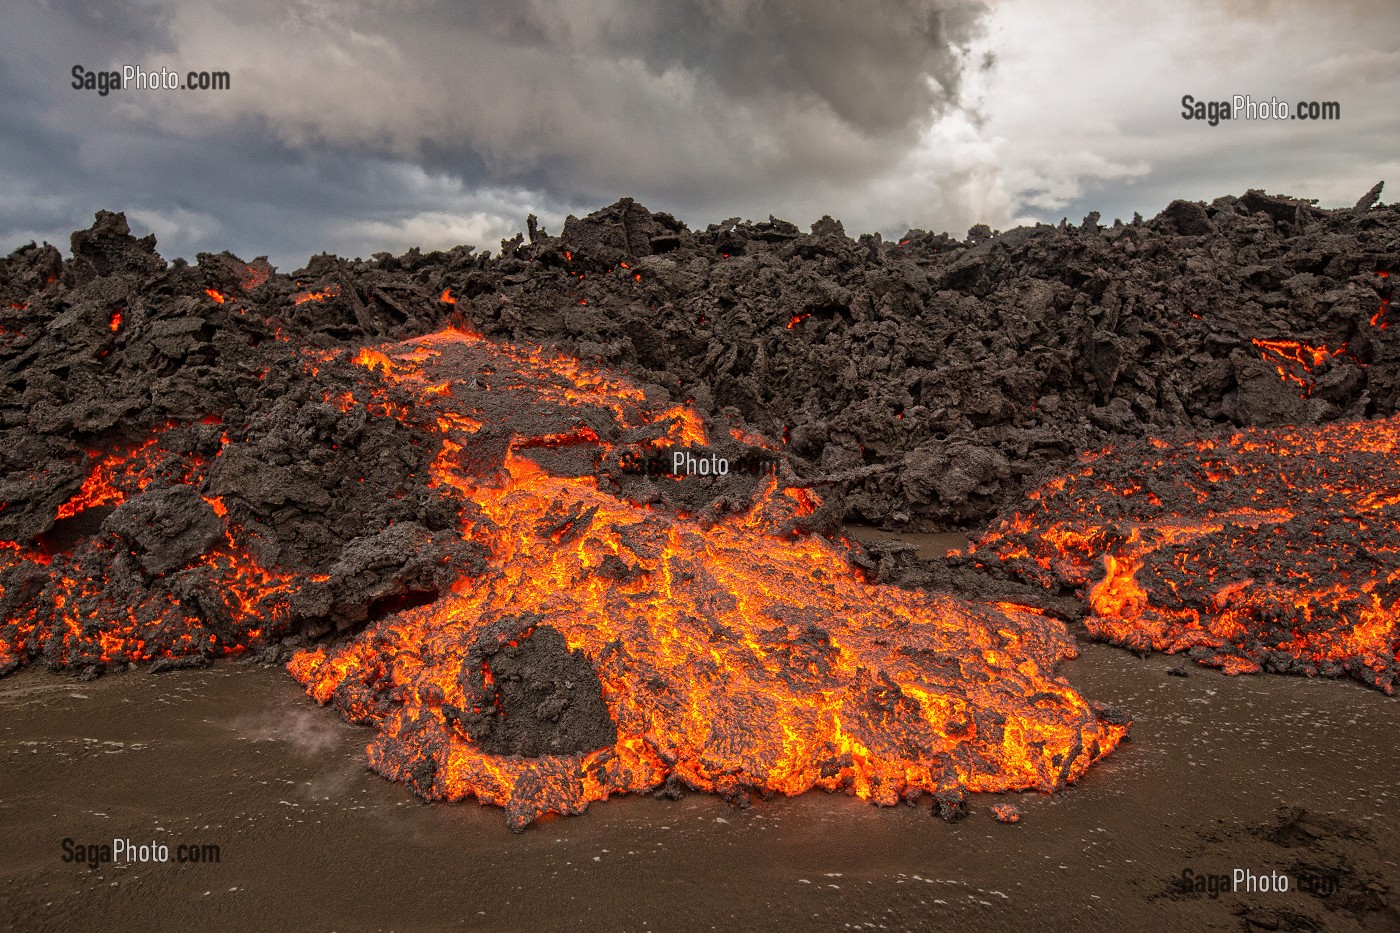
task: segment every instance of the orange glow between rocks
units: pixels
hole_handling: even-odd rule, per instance
[[[1310,396],[1314,386],[1313,371],[1327,361],[1345,354],[1348,348],[1345,344],[1334,350],[1324,346],[1314,346],[1290,340],[1267,340],[1255,339],[1251,342],[1261,350],[1261,358],[1273,364],[1281,379],[1293,382],[1302,388],[1304,397]]]
[[[1048,588],[1075,587],[1087,598],[1089,630],[1099,637],[1141,651],[1187,652],[1232,674],[1270,669],[1353,676],[1390,694],[1400,673],[1400,436],[1400,418],[1320,426],[1248,430],[1219,439],[1174,443],[1161,440],[1093,455],[1080,469],[1029,494],[1030,507],[999,522],[975,544],[971,557]],[[1137,463],[1127,468],[1143,479],[1125,488],[1095,473],[1095,461]]]
[[[67,555],[53,555],[12,542],[0,542],[0,568],[26,564],[50,568],[40,604],[29,607],[20,618],[9,618],[0,638],[0,668],[11,667],[41,655],[57,666],[177,659],[196,653],[217,656],[240,652],[288,621],[288,598],[297,588],[326,578],[300,575],[262,565],[248,550],[248,538],[219,497],[203,497],[224,525],[224,544],[200,555],[192,566],[211,587],[204,591],[221,606],[218,619],[186,607],[170,590],[110,591],[105,568],[122,558],[114,537],[97,541],[83,564],[74,564]],[[91,455],[91,466],[80,490],[56,509],[57,520],[71,519],[93,508],[119,506],[152,485],[200,485],[209,462],[207,458],[174,453],[162,446],[163,435],[179,425],[169,421],[141,443]],[[94,614],[79,606],[100,606]]]
[[[490,554],[488,572],[462,576],[438,602],[388,616],[351,641],[298,652],[288,668],[314,698],[378,730],[368,752],[372,768],[430,798],[473,798],[505,807],[512,827],[520,828],[546,812],[575,813],[612,794],[648,790],[671,778],[698,789],[729,795],[841,791],[886,805],[925,791],[1058,789],[1116,746],[1128,727],[1107,721],[1052,671],[1075,648],[1062,624],[1037,611],[873,585],[825,538],[780,531],[820,505],[812,490],[762,482],[747,509],[707,524],[657,506],[641,506],[602,488],[593,476],[555,476],[526,455],[535,448],[590,444],[606,455],[611,447],[592,429],[512,437],[498,469],[478,473],[466,456],[483,426],[482,414],[437,387],[490,374],[490,393],[511,393],[522,404],[601,413],[625,433],[651,423],[667,429],[652,445],[704,446],[704,421],[687,405],[652,410],[640,388],[569,358],[534,349],[493,344],[468,331],[451,329],[397,345],[359,350],[351,359],[384,384],[417,395],[403,414],[441,435],[432,484],[461,501],[461,535]],[[492,671],[462,663],[482,639],[521,640],[541,626],[552,627],[597,670],[618,737],[614,745],[586,753],[529,758],[486,754],[457,725],[454,710],[473,709],[475,690],[491,688]]]
[[[298,305],[309,302],[320,302],[340,295],[340,287],[332,285],[320,290],[307,291],[295,294],[292,300],[295,305]]]

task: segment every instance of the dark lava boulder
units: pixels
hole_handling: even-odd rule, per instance
[[[472,654],[463,671],[464,682],[471,685],[465,692],[474,698],[476,709],[461,712],[461,725],[476,746],[488,754],[531,756],[579,754],[615,745],[618,731],[603,700],[601,680],[582,651],[570,651],[561,633],[551,626],[531,626],[504,643]]]

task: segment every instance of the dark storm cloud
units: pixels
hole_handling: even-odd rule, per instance
[[[147,0],[105,0],[99,4],[80,0],[47,0],[36,6],[35,12],[46,10],[51,14],[42,20],[45,27],[62,31],[70,42],[89,42],[93,50],[99,49],[109,54],[128,51],[156,52],[174,50],[174,38],[169,30],[170,12],[162,2]]]
[[[520,4],[474,3],[452,6],[244,4],[237,21],[211,9],[181,14],[182,50],[217,46],[201,37],[239,35],[220,52],[253,84],[237,101],[219,101],[222,111],[262,115],[282,138],[295,145],[331,144],[418,160],[430,154],[481,161],[494,181],[589,197],[628,188],[664,197],[701,198],[735,185],[759,192],[806,176],[855,178],[891,161],[956,91],[960,59],[955,48],[973,35],[979,8],[963,0],[903,0],[875,5],[789,0],[647,3],[630,0],[529,0]]]
[[[1061,0],[989,0],[990,12],[974,0],[674,0],[459,0],[245,0],[233,5],[131,0],[99,5],[53,0],[7,9],[0,41],[0,251],[44,237],[61,245],[100,208],[125,209],[138,231],[155,231],[167,257],[226,247],[293,266],[321,248],[352,255],[468,242],[492,249],[533,211],[549,226],[628,194],[699,225],[733,216],[779,215],[804,224],[829,211],[852,229],[898,234],[911,226],[960,232],[981,221],[998,227],[1100,210],[1105,218],[1156,213],[1173,197],[1209,198],[1255,186],[1348,204],[1377,179],[1400,176],[1394,145],[1400,121],[1392,102],[1400,89],[1400,6],[1381,0],[1351,0],[1322,8],[1277,0]],[[1206,127],[1181,121],[1180,95],[1237,93],[1342,101],[1345,119],[1334,124]],[[227,93],[123,92],[104,97],[69,89],[71,65],[106,68],[128,65],[229,71],[234,85]]]
[[[489,20],[495,30],[524,46],[571,53],[640,58],[656,76],[678,67],[709,77],[717,90],[737,102],[779,97],[823,104],[845,123],[875,134],[898,132],[926,119],[931,108],[955,97],[962,64],[950,51],[967,43],[974,34],[981,7],[966,3],[892,2],[865,5],[829,0],[718,0],[665,3],[592,1],[570,3],[472,4],[476,22]]]
[[[552,218],[629,193],[666,208],[709,212],[758,199],[778,205],[795,192],[854,183],[892,165],[940,110],[957,100],[963,47],[975,35],[982,7],[973,0],[898,0],[877,4],[792,0],[699,0],[659,4],[630,0],[523,0],[517,3],[245,2],[234,7],[131,0],[98,6],[61,0],[15,12],[0,42],[8,98],[1,109],[0,232],[8,249],[26,236],[59,236],[100,207],[124,208],[156,229],[166,252],[185,254],[214,245],[256,243],[285,257],[324,246],[366,252],[374,245],[340,231],[378,233],[397,245],[411,235],[494,235],[530,208]],[[234,90],[224,94],[124,93],[101,98],[68,88],[71,64],[97,69],[125,65],[229,70]]]

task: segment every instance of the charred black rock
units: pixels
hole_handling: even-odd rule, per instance
[[[603,700],[601,681],[582,651],[570,651],[559,631],[549,626],[530,627],[492,650],[472,652],[463,672],[464,683],[471,685],[474,709],[460,712],[460,726],[477,746],[489,754],[533,757],[584,753],[616,744],[618,731]]]
[[[937,791],[933,796],[933,813],[940,818],[947,822],[955,822],[964,818],[968,815],[967,792],[959,786]]]
[[[205,553],[222,538],[223,529],[214,511],[193,486],[176,486],[137,497],[117,508],[103,523],[102,529],[115,535],[127,544],[145,572],[155,576],[186,566]]]

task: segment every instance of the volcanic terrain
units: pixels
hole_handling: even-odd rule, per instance
[[[355,261],[320,255],[291,276],[226,253],[167,263],[115,213],[74,234],[69,260],[49,245],[20,248],[0,265],[0,672],[35,663],[89,677],[135,662],[166,670],[245,652],[289,665],[315,698],[376,729],[370,763],[424,795],[502,803],[517,829],[544,812],[573,812],[616,791],[693,786],[735,799],[823,787],[886,803],[928,794],[953,817],[965,791],[1063,787],[1123,738],[1126,715],[1095,707],[1054,672],[1074,640],[1052,611],[1087,607],[1090,633],[1138,649],[1179,650],[1228,670],[1347,674],[1390,692],[1397,668],[1394,420],[1400,389],[1388,299],[1400,217],[1374,189],[1347,211],[1253,191],[1207,204],[1175,202],[1152,221],[1057,226],[851,239],[828,217],[804,233],[784,221],[718,224],[699,232],[626,199],[548,235],[535,224],[493,256],[468,248]],[[901,548],[865,550],[839,534],[847,520],[906,530],[968,529],[1003,514],[969,556],[922,566]],[[732,463],[727,475],[677,475],[675,454]]]

